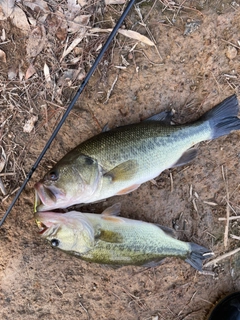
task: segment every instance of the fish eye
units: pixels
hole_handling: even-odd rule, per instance
[[[52,247],[58,247],[60,243],[58,239],[52,239],[51,242]]]
[[[58,173],[55,171],[50,171],[49,175],[49,179],[52,181],[56,181],[58,178]]]
[[[85,157],[85,163],[88,165],[92,165],[94,163],[93,159],[89,157]]]

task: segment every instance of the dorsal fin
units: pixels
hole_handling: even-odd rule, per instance
[[[110,130],[109,125],[108,127],[108,123],[106,123],[103,128],[102,131],[102,132],[106,132]]]
[[[163,111],[150,117],[144,120],[145,121],[156,121],[164,123],[165,125],[168,124],[166,125],[171,125],[173,114],[173,112],[171,111]]]
[[[174,229],[164,226],[157,224],[155,225],[157,226],[162,230],[168,235],[172,237],[173,238],[177,238],[177,235]]]

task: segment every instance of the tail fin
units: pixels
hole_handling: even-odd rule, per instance
[[[191,250],[191,251],[188,258],[184,260],[197,270],[202,271],[202,261],[209,258],[213,256],[214,254],[213,252],[206,248],[201,246],[194,243],[189,243]]]
[[[201,118],[201,120],[208,120],[212,129],[212,134],[211,139],[217,138],[221,136],[229,134],[231,131],[238,130],[240,129],[240,120],[237,116],[237,115],[239,111],[239,106],[237,97],[235,94],[227,98],[216,106],[211,110],[205,113]]]

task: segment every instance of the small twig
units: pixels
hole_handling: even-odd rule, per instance
[[[230,221],[233,220],[240,219],[240,216],[231,216],[231,218],[230,216],[228,220]],[[220,221],[225,221],[228,219],[224,217],[221,217],[217,219]]]
[[[79,300],[79,304],[86,313],[88,317],[88,319],[90,319],[88,311]],[[81,298],[81,295],[78,293],[79,298]]]
[[[233,239],[240,240],[240,237],[232,234],[230,234],[231,238]]]
[[[113,90],[116,83],[118,79],[118,74],[115,78],[115,80],[114,80],[112,85],[110,89],[108,90],[106,100],[104,103],[105,105],[107,103]]]
[[[15,189],[9,194],[4,198],[2,199],[2,203],[3,202],[8,199],[8,197],[12,195],[20,189],[20,187],[18,187]]]
[[[173,184],[173,179],[172,172],[170,172],[170,179],[171,189],[171,193],[172,193],[174,189]]]
[[[11,176],[17,174],[14,172],[11,172],[7,173],[0,173],[0,177]]]
[[[207,266],[215,265],[222,260],[226,258],[235,254],[240,251],[240,248],[236,248],[238,249],[233,250],[218,257],[208,262],[203,266],[205,267],[209,267]]]
[[[199,274],[204,275],[209,275],[214,277],[215,275],[216,274],[212,271],[208,270],[203,270],[199,271]]]
[[[55,281],[55,284],[58,290],[61,294],[62,296],[63,294],[63,292],[56,283]]]
[[[222,41],[231,45],[237,48],[238,49],[240,49],[240,47],[230,42],[223,39],[221,39]]]
[[[221,87],[216,78],[213,72],[211,72],[212,75],[214,80],[216,83],[218,87],[218,92],[219,94],[222,90]]]
[[[164,65],[164,63],[156,63],[149,59],[147,55],[146,55],[144,51],[138,50],[134,50],[134,52],[140,53],[144,55],[145,57],[146,58],[147,58],[150,63],[154,65]]]

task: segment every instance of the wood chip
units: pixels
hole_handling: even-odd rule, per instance
[[[34,126],[38,119],[38,116],[32,116],[25,124],[23,128],[23,132],[29,133],[33,130]]]
[[[1,62],[6,63],[7,62],[6,57],[6,55],[4,51],[0,49],[0,60]]]

